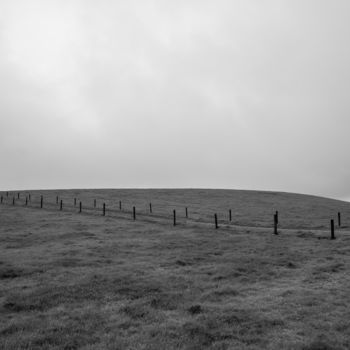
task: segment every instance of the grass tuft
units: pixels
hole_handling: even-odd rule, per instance
[[[188,312],[193,315],[195,315],[203,312],[201,305],[192,305],[189,309],[188,307]]]

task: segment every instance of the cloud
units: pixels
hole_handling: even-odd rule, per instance
[[[350,5],[345,0],[332,3],[325,1],[215,1],[130,1],[126,2],[102,1],[31,1],[16,0],[0,4],[0,95],[1,129],[7,131],[0,141],[1,153],[7,164],[6,187],[28,186],[72,187],[95,186],[160,186],[183,187],[189,186],[272,189],[340,196],[347,191],[346,181],[350,167],[346,159],[346,150],[349,146],[347,131],[349,127],[347,93],[350,83],[348,64],[350,58],[348,13]],[[14,175],[28,159],[38,165],[45,163],[55,170],[55,177],[41,165],[40,177],[36,177],[34,169],[28,180]],[[103,176],[93,169],[107,169]],[[81,176],[89,170],[91,175]]]

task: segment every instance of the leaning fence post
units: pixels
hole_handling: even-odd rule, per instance
[[[136,209],[134,205],[133,208],[133,220],[136,220]]]
[[[105,209],[106,207],[104,202],[103,205],[103,211],[102,215],[105,216]]]
[[[332,218],[331,223],[331,239],[335,239],[334,226],[334,221]]]
[[[215,212],[214,216],[215,224],[215,229],[218,229],[219,228],[218,223],[217,215]]]
[[[64,201],[60,200],[60,208],[61,212],[63,208],[63,202]]]
[[[176,210],[173,210],[173,225],[176,226]]]
[[[274,214],[274,234],[277,235],[278,233],[277,229],[278,221],[278,214]]]
[[[341,227],[341,214],[342,213],[338,212],[338,226]]]

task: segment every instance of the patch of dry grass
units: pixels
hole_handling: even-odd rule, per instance
[[[350,349],[349,316],[350,288],[350,234],[346,228],[337,231],[337,240],[321,239],[329,233],[316,230],[317,220],[339,210],[350,209],[349,204],[306,196],[298,212],[299,198],[283,203],[286,194],[270,194],[264,198],[252,192],[245,195],[239,191],[235,204],[237,212],[253,215],[256,210],[258,227],[247,228],[228,225],[218,230],[195,221],[175,227],[161,218],[132,220],[119,216],[88,215],[56,210],[54,205],[46,210],[1,204],[0,251],[0,348],[9,349],[265,349],[306,349]],[[216,210],[228,206],[233,191],[184,191],[162,192],[122,190],[119,197],[112,198],[117,192],[93,191],[61,192],[62,196],[83,198],[93,203],[93,198],[102,199],[107,193],[116,204],[121,195],[141,203],[146,193],[159,201],[153,200],[155,209],[163,203],[163,214],[169,202],[173,205],[185,202],[199,207],[207,197]],[[271,199],[276,200],[276,208],[294,208],[294,214],[299,216],[295,229],[281,230],[281,234],[275,237],[261,213],[273,211]],[[310,223],[300,214],[307,209],[308,199],[310,207]],[[292,224],[294,219],[282,216],[280,218]],[[342,220],[346,227],[346,215]]]

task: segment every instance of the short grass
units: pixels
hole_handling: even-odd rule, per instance
[[[350,222],[350,203],[322,198],[284,193],[210,190],[72,190],[31,192],[32,200],[28,208],[24,206],[24,192],[12,207],[12,192],[0,207],[0,349],[277,349],[350,349],[350,233],[347,226]],[[336,240],[329,240],[329,220],[336,217],[338,210],[342,213],[342,228],[336,227]],[[275,210],[279,211],[279,235],[273,235],[272,216]],[[83,212],[79,214],[73,204],[74,197],[83,202]],[[216,211],[219,216],[220,229],[215,230],[212,216]],[[57,194],[64,202],[64,210],[60,212],[55,200]],[[178,212],[178,226],[172,226],[172,209]],[[135,204],[138,218],[133,222],[130,210]],[[106,217],[100,215],[103,201],[107,204]],[[40,195],[44,195],[44,209],[39,209]],[[232,223],[228,221],[227,209],[232,209]],[[152,202],[153,214],[149,214],[148,202]],[[184,207],[188,207],[189,219],[184,216]],[[93,208],[93,199],[97,199],[97,209]],[[119,212],[119,199],[123,204],[123,210]]]

